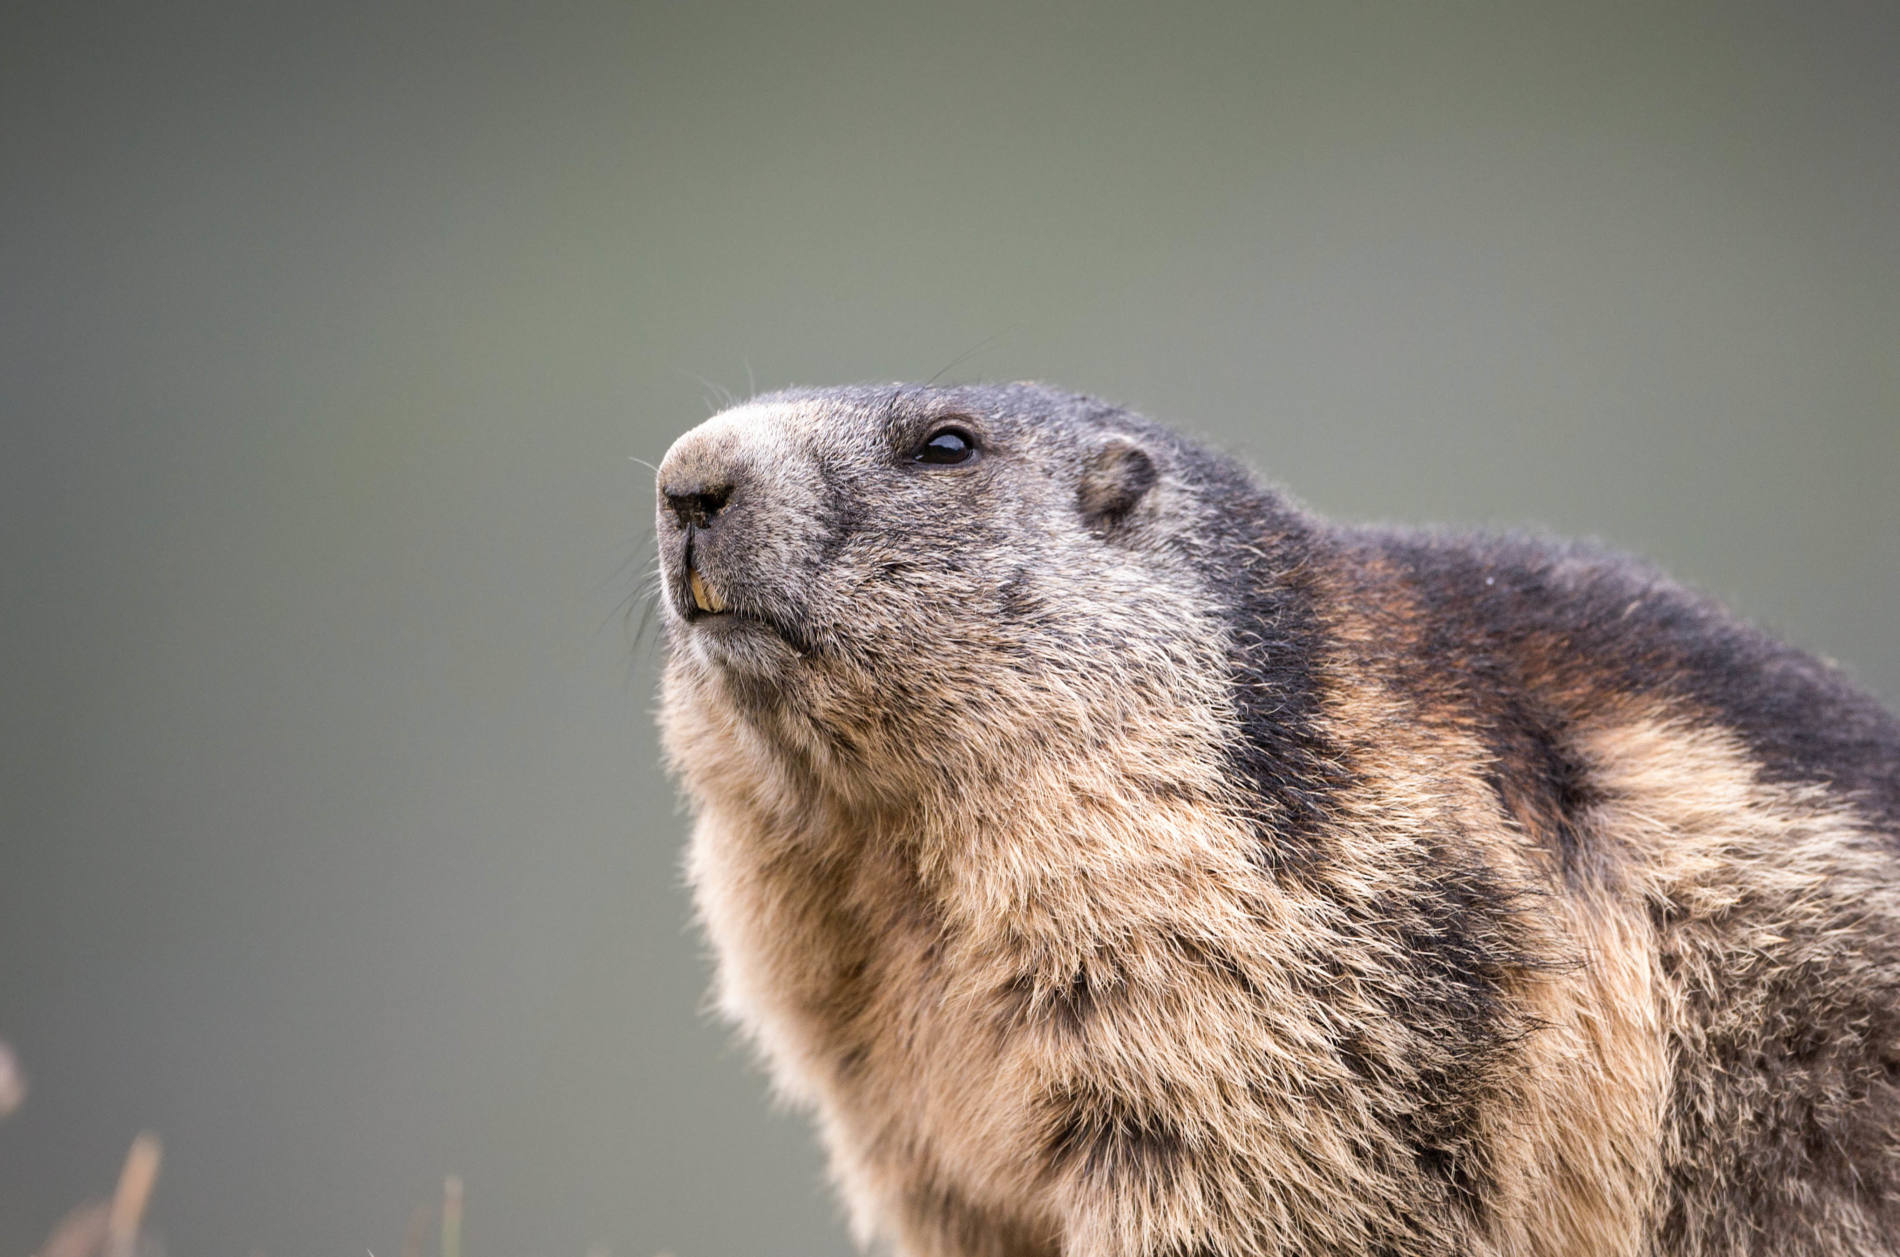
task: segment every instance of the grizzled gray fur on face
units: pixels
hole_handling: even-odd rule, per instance
[[[908,760],[942,770],[986,774],[998,746],[970,745],[971,727],[1006,739],[1073,737],[1065,705],[1022,706],[1017,686],[1173,685],[1169,640],[1183,634],[1183,613],[1205,600],[1191,571],[1214,505],[1157,480],[1155,461],[1176,441],[1161,430],[1095,402],[1017,385],[998,389],[866,389],[778,394],[714,417],[674,445],[661,475],[660,540],[672,608],[672,642],[764,728],[828,759],[876,754],[899,758],[844,789],[877,789]],[[945,432],[968,443],[956,461],[941,461],[925,444]],[[1121,632],[1125,649],[1100,650],[1104,630]],[[697,607],[689,567],[710,607]]]
[[[755,399],[681,436],[658,471],[669,650],[661,718],[668,756],[696,811],[688,872],[718,960],[720,1004],[758,1045],[784,1095],[814,1112],[860,1241],[917,1257],[1264,1257],[1268,1254],[1900,1254],[1900,725],[1830,671],[1638,564],[1581,546],[1331,526],[1260,487],[1238,465],[1112,405],[1035,386],[796,390]]]

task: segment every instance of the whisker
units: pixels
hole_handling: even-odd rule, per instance
[[[650,562],[657,561],[658,554],[656,540],[649,525],[647,532],[631,541],[628,553],[617,565],[614,571],[595,585],[594,592],[601,592],[611,586],[618,586],[629,570],[644,557]]]
[[[632,647],[636,655],[650,644],[649,633],[656,624],[661,599],[664,595],[663,587],[656,583],[641,600],[641,617],[632,640]]]
[[[925,387],[932,385],[945,374],[1009,334],[1023,330],[1024,325],[1018,322],[984,338],[960,354],[925,381]]]
[[[681,368],[674,368],[681,374],[697,382],[710,396],[701,397],[711,413],[736,406],[738,400],[731,390],[691,371]]]
[[[615,586],[624,588],[624,593],[596,627],[593,635],[598,636],[616,617],[624,623],[632,617],[636,602],[649,594],[660,572],[661,561],[655,535],[650,530],[633,544],[629,553],[619,563],[612,574],[596,586],[596,592]],[[636,564],[641,565],[638,579],[623,584],[628,573]]]

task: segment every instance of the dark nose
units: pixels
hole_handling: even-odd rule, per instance
[[[662,489],[662,496],[682,527],[707,528],[726,505],[732,493],[732,485],[725,481],[705,484],[670,486]]]

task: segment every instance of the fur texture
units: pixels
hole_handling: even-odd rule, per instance
[[[696,812],[689,873],[717,957],[720,1004],[756,1041],[785,1095],[814,1111],[860,1240],[912,1257],[1185,1257],[1900,1253],[1900,725],[1830,671],[1624,558],[1528,541],[1365,531],[1324,525],[1257,485],[1237,466],[1135,416],[1090,399],[1022,385],[994,388],[868,388],[774,394],[715,417],[677,442],[659,473],[670,652],[661,718],[670,761]],[[918,461],[946,427],[973,447],[966,461]]]

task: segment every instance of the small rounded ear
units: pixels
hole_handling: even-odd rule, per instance
[[[1110,438],[1090,457],[1078,489],[1078,507],[1086,523],[1093,529],[1104,532],[1117,526],[1157,481],[1158,472],[1150,456],[1131,440],[1117,435]]]

